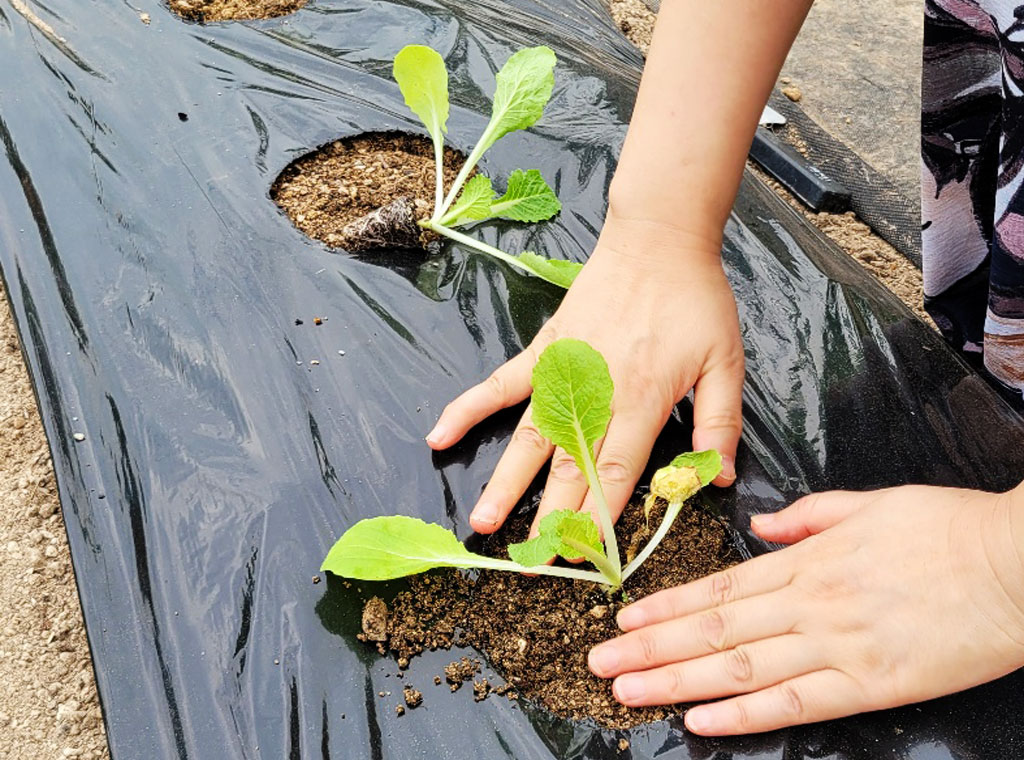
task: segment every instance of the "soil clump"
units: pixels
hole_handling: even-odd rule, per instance
[[[309,0],[169,0],[170,9],[187,20],[203,23],[221,21],[263,19],[277,17],[292,13],[304,6]]]
[[[433,209],[435,189],[435,174],[432,142],[424,137],[395,132],[385,132],[360,135],[335,141],[295,161],[284,169],[271,187],[271,197],[301,231],[333,248],[339,248],[354,252],[386,247],[423,248],[437,236],[420,229],[415,222],[429,217]],[[456,149],[444,148],[444,187],[451,186],[465,159]]]
[[[679,515],[669,533],[647,562],[629,578],[622,592],[611,596],[594,584],[582,581],[483,571],[475,579],[459,571],[441,571],[410,578],[410,589],[400,593],[386,606],[386,641],[373,641],[365,633],[359,638],[397,656],[400,668],[408,664],[409,659],[424,650],[470,645],[487,656],[488,662],[508,683],[495,686],[485,678],[476,679],[481,663],[465,656],[443,670],[452,692],[471,680],[476,702],[495,694],[513,699],[519,694],[566,719],[592,719],[604,728],[623,729],[679,714],[681,706],[626,708],[612,697],[611,681],[592,676],[585,661],[590,648],[619,634],[615,616],[627,597],[629,601],[728,568],[742,560],[730,532],[722,521],[693,503]],[[638,553],[656,528],[667,505],[660,501],[646,520],[641,506],[629,506],[615,529],[626,560]],[[532,515],[521,515],[485,542],[483,553],[507,558],[507,544],[526,539]],[[383,602],[375,596],[365,604],[376,610],[369,616],[377,627]]]

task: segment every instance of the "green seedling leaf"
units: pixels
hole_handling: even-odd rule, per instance
[[[509,176],[506,193],[491,203],[489,216],[524,222],[533,223],[549,219],[560,211],[561,205],[555,194],[538,170],[533,169],[526,171],[516,170]]]
[[[349,578],[374,581],[389,580],[419,573],[437,567],[478,568],[526,573],[527,568],[517,563],[476,554],[467,550],[453,533],[440,526],[407,516],[387,516],[362,520],[350,528],[331,548],[321,567],[322,571]],[[544,566],[528,572],[601,583],[605,578],[597,572],[573,568]]]
[[[483,175],[476,175],[467,182],[458,198],[447,213],[441,223],[452,224],[456,226],[487,219],[492,217],[491,208],[494,191],[489,178]]]
[[[447,131],[446,124],[449,113],[448,76],[443,58],[431,48],[420,45],[405,46],[396,56],[393,65],[393,75],[399,86],[407,105],[423,122],[432,138],[435,163],[435,217],[440,214],[445,200],[443,184],[443,153],[444,135]]]
[[[540,433],[571,455],[580,469],[585,472],[593,465],[593,444],[605,434],[611,415],[611,403],[614,387],[607,365],[602,355],[582,340],[565,338],[553,342],[543,351],[534,368],[532,375],[532,418]]]
[[[542,117],[544,107],[551,96],[554,83],[553,69],[557,59],[552,50],[544,46],[522,49],[512,55],[496,76],[496,89],[492,107],[492,117],[476,150],[485,151],[507,133],[529,127]]]
[[[595,442],[605,434],[611,415],[611,403],[614,387],[607,365],[602,355],[582,340],[568,338],[555,341],[542,352],[533,370],[532,418],[540,433],[571,455],[584,475],[595,502],[595,507],[606,549],[603,557],[588,557],[608,580],[611,588],[621,586],[621,565],[611,515],[597,471],[593,450]]]
[[[523,542],[508,545],[507,549],[510,557],[513,561],[525,567],[533,567],[545,565],[557,555],[557,545],[551,536],[540,535]]]
[[[538,536],[524,542],[508,545],[509,556],[518,564],[529,567],[545,564],[557,555],[570,560],[584,557],[580,550],[566,541],[587,547],[600,556],[604,557],[604,549],[601,543],[597,527],[589,515],[571,510],[558,510],[544,517],[538,526]]]
[[[435,567],[472,567],[478,565],[476,561],[486,559],[467,550],[454,534],[440,526],[407,516],[385,516],[358,521],[333,545],[320,569],[345,577],[363,580],[389,580],[423,572]]]
[[[393,75],[399,86],[408,107],[421,119],[435,143],[443,142],[449,110],[448,76],[443,58],[432,48],[420,45],[407,45],[394,58]]]
[[[458,198],[440,222],[445,225],[454,226],[495,218],[532,223],[549,219],[560,211],[561,204],[538,170],[515,170],[509,178],[506,193],[495,200],[490,180],[479,174],[469,180]]]
[[[568,289],[584,266],[580,263],[562,260],[547,259],[527,250],[514,258],[526,269],[537,276],[560,287]]]
[[[696,469],[702,486],[708,485],[722,472],[722,455],[716,450],[712,449],[698,452],[687,452],[679,455],[670,463],[670,467],[692,467]]]
[[[548,530],[553,530],[559,539],[558,554],[568,560],[580,559],[585,556],[579,547],[586,547],[603,556],[604,548],[601,542],[598,528],[589,513],[585,513],[568,510],[559,510],[547,516],[543,522],[547,520],[552,520],[552,527]]]

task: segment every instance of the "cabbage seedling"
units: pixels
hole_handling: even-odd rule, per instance
[[[549,345],[539,358],[532,375],[533,393],[531,404],[534,424],[545,437],[571,455],[585,476],[595,500],[601,531],[589,515],[567,509],[553,512],[540,521],[538,537],[508,546],[510,560],[492,558],[469,552],[449,529],[407,516],[384,516],[359,521],[332,546],[320,569],[342,576],[364,580],[388,580],[440,567],[477,568],[539,574],[591,581],[616,590],[647,559],[664,537],[686,501],[721,472],[721,457],[715,450],[682,454],[654,475],[646,507],[648,513],[655,497],[666,499],[668,507],[660,525],[644,549],[622,569],[611,516],[597,472],[593,446],[605,434],[610,418],[614,386],[603,356],[583,341],[563,338]],[[557,556],[569,559],[587,559],[595,570],[546,564]]]
[[[513,255],[478,240],[454,228],[496,218],[532,223],[552,218],[561,208],[559,201],[538,170],[516,170],[509,176],[504,194],[496,195],[490,178],[480,174],[469,176],[486,151],[505,134],[531,126],[540,118],[552,92],[555,54],[544,46],[523,49],[511,56],[496,76],[496,87],[490,120],[446,195],[443,178],[443,150],[449,112],[448,75],[443,58],[431,47],[409,44],[394,59],[393,73],[407,105],[424,123],[433,143],[436,175],[434,211],[431,217],[417,223],[422,227],[565,288],[569,287],[582,265],[574,262],[547,259],[529,251]]]

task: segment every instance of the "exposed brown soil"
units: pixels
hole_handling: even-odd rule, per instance
[[[335,141],[293,162],[282,172],[271,188],[271,196],[300,230],[332,247],[353,251],[374,247],[419,247],[430,240],[415,225],[415,220],[429,217],[434,203],[435,175],[432,143],[427,138],[394,132],[367,134]],[[465,158],[457,151],[446,147],[444,157],[445,186],[450,188]]]
[[[413,577],[409,591],[400,593],[383,612],[388,638],[377,642],[378,651],[396,654],[400,668],[422,650],[471,645],[486,655],[490,665],[508,681],[495,687],[484,678],[473,681],[474,697],[478,702],[493,693],[513,698],[519,694],[565,718],[594,720],[603,727],[621,729],[679,714],[681,706],[634,709],[624,707],[613,699],[610,682],[593,676],[586,665],[587,652],[595,645],[619,634],[614,616],[624,603],[621,593],[611,597],[595,584],[548,577],[530,578],[510,573],[482,572],[475,581],[454,570]],[[630,600],[716,572],[741,561],[725,525],[698,506],[685,509],[657,550],[623,587]],[[639,551],[658,524],[665,505],[661,502],[652,512],[649,525],[639,507],[629,507],[615,529],[626,560]],[[525,539],[529,526],[529,515],[517,519],[485,543],[484,553],[506,557],[506,544]],[[479,672],[478,662],[464,657],[445,668],[445,678],[453,692]],[[370,599],[361,638],[371,643],[380,628],[383,601]]]
[[[645,56],[648,52],[657,15],[641,0],[610,0],[610,12],[613,19],[627,37]]]
[[[861,265],[929,325],[935,326],[923,308],[923,288],[921,272],[894,248],[875,234],[852,212],[841,214],[817,213],[811,212],[776,182],[748,162],[748,168],[779,195],[806,216],[808,220]],[[656,17],[643,0],[609,0],[611,15],[628,39],[645,54],[649,47]],[[792,85],[789,76],[781,78],[784,94],[794,100],[800,100],[800,89]],[[807,153],[800,137],[786,129],[780,135],[802,153]]]
[[[276,17],[292,13],[305,5],[309,0],[169,0],[170,9],[189,21],[204,22],[261,19]]]

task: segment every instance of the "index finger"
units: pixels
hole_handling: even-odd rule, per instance
[[[498,368],[485,380],[467,390],[446,406],[434,427],[426,437],[426,441],[433,450],[443,450],[457,443],[472,427],[496,412],[519,403],[532,394],[531,378],[536,359],[536,352],[531,346]]]
[[[722,606],[738,600],[777,590],[789,585],[793,577],[792,564],[789,559],[788,548],[777,552],[757,557],[730,568],[684,585],[654,593],[622,609],[618,614],[617,621],[622,630],[629,631],[675,618]]]

